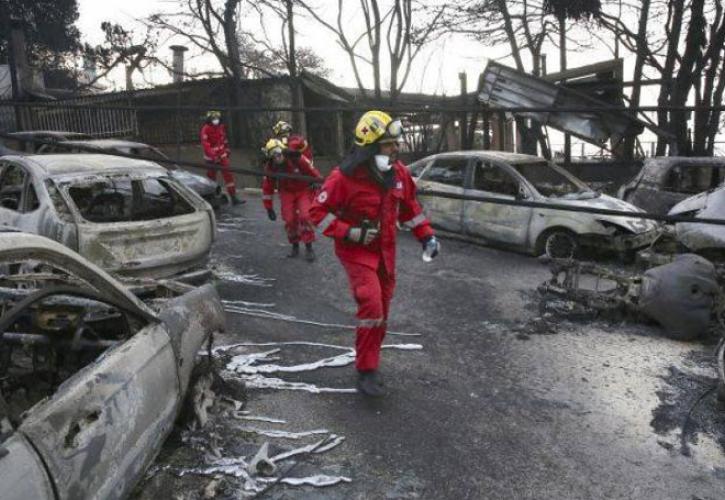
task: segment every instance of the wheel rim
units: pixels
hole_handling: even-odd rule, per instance
[[[566,233],[560,232],[555,232],[547,237],[545,245],[545,251],[547,256],[551,258],[561,258],[565,259],[572,258],[575,253],[577,245],[574,237]]]

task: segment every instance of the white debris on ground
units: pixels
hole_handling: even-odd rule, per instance
[[[344,441],[344,437],[330,434],[324,438],[314,443],[280,453],[269,458],[269,442],[265,441],[252,457],[241,456],[213,458],[208,464],[196,467],[181,467],[163,466],[149,472],[149,476],[164,471],[181,477],[189,475],[209,476],[217,478],[221,475],[241,479],[242,493],[251,496],[255,495],[275,484],[285,484],[291,486],[303,486],[324,487],[351,482],[351,478],[344,476],[333,476],[322,474],[300,477],[288,475],[294,466],[288,467],[285,471],[281,471],[279,465],[291,458],[309,454],[320,454],[331,450],[339,445]],[[328,432],[325,430],[289,433],[293,435],[313,435]]]
[[[214,270],[214,276],[218,279],[229,282],[253,286],[264,287],[272,287],[272,282],[277,281],[273,278],[263,278],[256,274],[240,274],[224,265],[219,265]]]
[[[263,374],[284,373],[297,373],[311,371],[325,367],[342,367],[352,364],[355,359],[355,352],[353,348],[330,344],[302,341],[293,341],[289,342],[255,343],[238,343],[214,348],[212,352],[216,355],[239,349],[244,349],[252,347],[280,347],[262,352],[247,352],[235,355],[227,362],[225,371],[222,375],[226,378],[235,378],[244,382],[248,389],[264,389],[295,390],[313,393],[356,393],[357,389],[349,388],[339,388],[319,387],[311,383],[286,381],[280,378],[268,377]],[[281,352],[281,346],[308,346],[329,348],[344,351],[339,355],[323,358],[312,362],[293,365],[280,365],[273,362],[280,360],[277,355]],[[420,350],[424,347],[419,344],[390,344],[381,346],[385,349],[412,350]]]

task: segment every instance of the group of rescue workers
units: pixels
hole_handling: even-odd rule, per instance
[[[315,230],[335,240],[335,252],[347,274],[351,290],[358,307],[355,346],[358,390],[368,396],[382,396],[385,392],[383,382],[378,370],[382,343],[386,332],[389,310],[395,285],[396,237],[398,223],[408,227],[421,243],[427,259],[435,258],[441,247],[417,200],[415,184],[407,168],[397,157],[404,132],[402,123],[381,111],[369,111],[360,118],[355,129],[354,145],[348,154],[318,188],[323,179],[313,163],[312,149],[303,136],[294,132],[288,123],[281,121],[272,127],[273,135],[264,145],[263,203],[271,222],[277,218],[273,203],[274,192],[279,193],[282,217],[289,242],[293,246],[288,257],[298,257],[301,242],[305,244],[305,259],[310,262],[316,260],[312,244],[315,239]],[[244,203],[237,197],[233,174],[229,167],[229,148],[220,112],[210,111],[200,133],[205,159],[210,165],[208,176],[215,180],[220,169],[231,204]]]

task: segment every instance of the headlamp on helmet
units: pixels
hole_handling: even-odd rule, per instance
[[[393,120],[391,116],[384,112],[376,110],[372,110],[365,113],[360,119],[355,129],[355,144],[361,147],[383,142],[398,142],[402,140],[403,128],[401,120]]]

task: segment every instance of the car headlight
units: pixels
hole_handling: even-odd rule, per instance
[[[599,222],[611,236],[616,236],[634,234],[632,230],[606,220],[597,220],[598,224]]]

